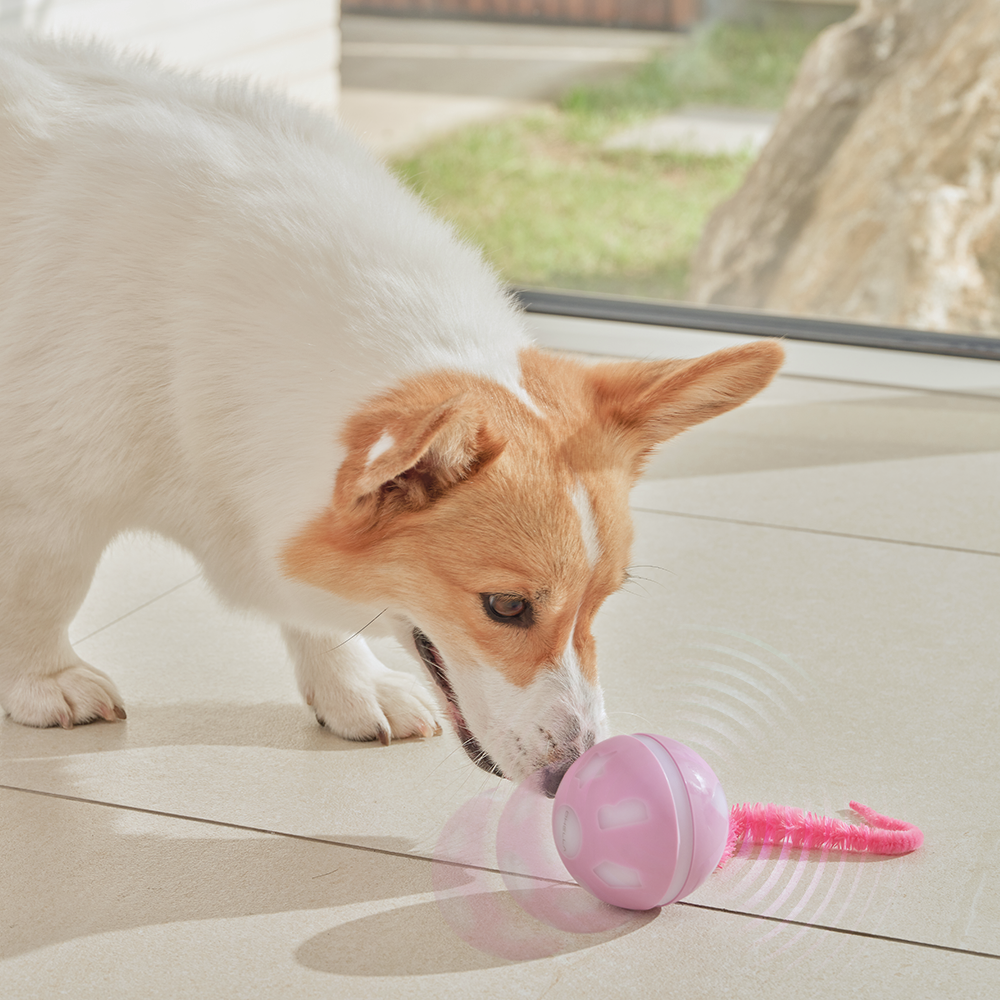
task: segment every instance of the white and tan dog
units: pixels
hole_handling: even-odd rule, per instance
[[[516,779],[545,766],[556,776],[603,733],[604,717],[591,624],[603,600],[623,583],[631,544],[628,492],[654,446],[692,425],[737,406],[767,384],[781,363],[781,346],[762,341],[687,362],[581,364],[531,347],[522,318],[489,269],[330,120],[271,95],[173,73],[93,47],[25,40],[0,46],[0,705],[20,724],[50,726],[126,717],[113,681],[75,655],[66,635],[105,547],[119,532],[158,532],[192,551],[221,598],[280,622],[306,700],[329,730],[356,741],[433,734],[439,707],[411,676],[384,668],[358,634],[395,634],[418,652],[470,756],[481,766]]]

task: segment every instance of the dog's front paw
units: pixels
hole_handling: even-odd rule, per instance
[[[441,731],[440,719],[432,696],[417,679],[408,674],[382,667],[382,672],[371,678],[371,684],[355,686],[348,690],[340,685],[320,684],[307,700],[313,708],[320,724],[342,737],[357,741],[377,740],[387,746],[392,740],[416,736],[429,737]]]
[[[418,679],[406,673],[388,669],[377,659],[363,639],[357,636],[338,642],[336,637],[306,633],[285,625],[283,633],[294,662],[301,693],[321,724],[337,735],[355,741],[379,741],[387,746],[391,740],[416,736],[427,737],[441,731],[441,721],[434,697]]]
[[[101,719],[112,722],[126,718],[121,697],[111,679],[102,672],[82,662],[46,676],[24,672],[3,690],[2,704],[14,721],[28,726],[72,728],[74,724],[83,724]]]

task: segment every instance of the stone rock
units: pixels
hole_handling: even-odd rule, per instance
[[[855,16],[822,32],[808,52],[773,135],[738,192],[713,212],[691,265],[690,297],[697,302],[1000,337],[1000,0],[862,0]]]

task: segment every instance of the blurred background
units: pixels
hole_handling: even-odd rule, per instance
[[[0,27],[95,34],[160,54],[165,61],[214,73],[251,75],[340,116],[396,173],[483,250],[504,278],[515,287],[560,293],[585,314],[588,302],[625,315],[639,301],[666,323],[694,323],[692,308],[709,309],[714,329],[750,316],[767,333],[768,317],[785,317],[833,338],[862,324],[920,347],[920,332],[948,335],[956,353],[1000,356],[1000,0],[342,0],[192,0],[0,0]]]

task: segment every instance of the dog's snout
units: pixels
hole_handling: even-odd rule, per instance
[[[542,786],[546,796],[550,799],[554,797],[565,774],[571,765],[573,761],[566,761],[544,768],[542,778]]]

